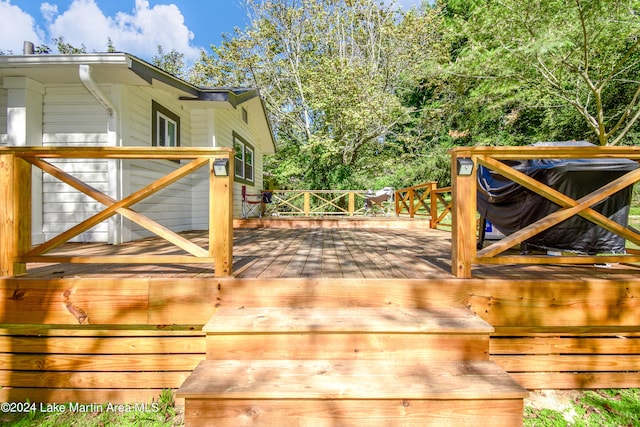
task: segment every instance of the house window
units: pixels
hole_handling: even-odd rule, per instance
[[[242,108],[242,120],[246,123],[248,123],[248,113],[246,109],[244,108]]]
[[[235,133],[233,133],[233,144],[235,153],[234,166],[236,180],[241,182],[252,183],[254,182],[254,166],[255,168],[254,159],[254,148],[241,137]]]
[[[173,113],[156,102],[152,101],[152,146],[172,147],[176,147],[180,146],[180,120],[179,116]]]

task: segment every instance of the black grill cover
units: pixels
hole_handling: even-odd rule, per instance
[[[478,212],[504,234],[509,235],[559,209],[559,206],[523,187],[480,165],[478,169]],[[536,159],[509,163],[512,167],[576,200],[592,192],[639,166],[637,162],[625,159]],[[608,253],[625,253],[625,239],[579,216],[574,216],[548,229],[525,242],[530,247],[548,250],[562,250],[585,254]],[[628,223],[629,208],[632,194],[632,185],[591,207],[612,220],[626,227]],[[572,141],[570,142],[548,142],[533,144],[533,146],[594,146],[587,141]]]

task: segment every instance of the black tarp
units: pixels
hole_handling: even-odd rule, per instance
[[[559,206],[539,195],[480,165],[478,169],[478,212],[504,234],[508,235],[517,231],[559,209]],[[513,168],[576,200],[598,189],[628,172],[638,167],[637,162],[625,159],[539,159],[508,162]],[[625,239],[579,216],[574,216],[525,241],[527,247],[548,250],[560,250],[586,254],[607,253],[625,253]],[[631,185],[591,207],[622,226],[627,226],[632,190]],[[572,141],[570,142],[549,142],[533,144],[533,146],[594,146],[587,141]]]

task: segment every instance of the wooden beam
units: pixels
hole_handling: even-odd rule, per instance
[[[452,186],[453,203],[452,210],[453,221],[452,228],[452,241],[451,262],[452,274],[459,278],[471,278],[471,266],[476,254],[476,194],[477,180],[474,166],[471,174],[467,176],[459,176],[457,169],[457,162],[458,158],[471,158],[471,151],[464,151],[456,152],[456,156],[452,156],[452,167],[451,172],[453,185]]]
[[[229,161],[228,176],[215,176],[213,170],[214,158],[210,159],[210,167],[209,223],[210,234],[209,239],[209,256],[215,259],[215,277],[231,276],[232,272],[233,244],[233,193],[234,165],[234,158],[230,156],[225,158]]]
[[[0,203],[2,207],[0,211],[0,276],[15,276],[26,273],[26,264],[15,260],[20,255],[28,251],[31,245],[31,164],[11,154],[1,153],[0,158],[0,183]]]

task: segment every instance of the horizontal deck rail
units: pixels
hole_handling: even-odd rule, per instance
[[[452,150],[453,211],[452,246],[452,271],[457,277],[466,278],[472,277],[472,264],[574,264],[635,263],[640,262],[640,253],[628,249],[626,254],[614,255],[580,255],[562,256],[511,254],[507,251],[568,218],[578,215],[636,245],[640,245],[640,235],[636,231],[615,222],[591,208],[611,195],[640,181],[640,168],[631,171],[595,191],[576,200],[509,166],[508,161],[536,159],[626,159],[640,161],[640,148],[635,147],[461,147]],[[477,165],[485,167],[558,205],[558,210],[504,238],[480,250],[476,248]],[[473,162],[474,167],[471,174],[459,174],[457,166],[462,159]]]
[[[0,190],[0,202],[4,207],[0,212],[0,275],[13,276],[25,273],[27,262],[62,263],[144,263],[153,264],[176,263],[213,263],[216,277],[231,275],[233,235],[232,205],[233,177],[233,150],[224,148],[213,149],[201,148],[166,148],[162,147],[144,148],[123,147],[111,148],[81,147],[5,147],[0,149],[0,178],[5,184]],[[205,166],[209,167],[209,231],[208,248],[202,248],[130,207]],[[31,248],[31,199],[32,165],[104,205],[103,210],[47,241],[35,247]],[[112,257],[108,256],[85,257],[81,255],[63,256],[45,255],[53,249],[115,215],[120,215],[141,226],[185,251],[187,255],[169,255],[147,256],[142,254]],[[188,163],[176,165],[176,169],[139,190],[119,200],[94,188],[51,163],[50,159],[101,159],[188,160]],[[230,170],[227,176],[214,176],[213,167],[215,159],[226,159]]]

